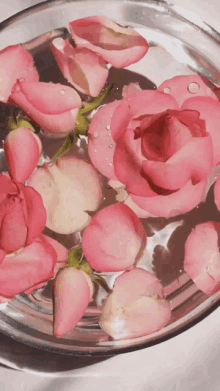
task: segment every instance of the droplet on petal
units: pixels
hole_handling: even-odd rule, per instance
[[[194,83],[190,83],[188,87],[188,91],[193,94],[199,93],[198,92],[200,88],[200,87],[197,83],[193,82]]]
[[[163,91],[164,93],[169,94],[171,93],[171,89],[169,87],[165,87]]]

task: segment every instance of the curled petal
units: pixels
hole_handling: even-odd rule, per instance
[[[44,205],[47,212],[47,227],[56,232],[64,234],[72,233],[82,229],[87,226],[90,220],[89,211],[95,211],[99,206],[102,196],[102,191],[99,177],[92,165],[81,159],[74,157],[63,157],[54,164],[45,165],[34,172],[28,181],[28,185],[32,187],[42,196]]]
[[[66,268],[58,273],[55,280],[54,289],[54,330],[53,332],[55,336],[60,337],[73,329],[82,317],[89,303],[91,293],[89,283],[88,285],[86,274],[82,270],[78,270],[74,268]]]
[[[151,180],[156,186],[167,189],[174,190],[178,190],[187,182],[191,179],[195,183],[207,178],[212,169],[213,161],[212,141],[209,134],[207,137],[193,138],[166,162],[162,162],[145,160],[142,166],[145,176]]]
[[[118,101],[108,104],[103,107],[101,107],[93,117],[89,127],[88,135],[89,139],[88,148],[88,152],[91,160],[94,166],[105,176],[112,179],[117,179],[114,171],[113,160],[114,153],[115,149],[115,143],[111,135],[111,131],[110,127],[111,117],[115,109],[119,103]]]
[[[220,106],[219,102],[212,99],[208,97],[194,97],[196,98],[187,99],[183,104],[181,108],[183,110],[188,109],[193,110],[197,110],[200,114],[200,118],[205,121],[206,131],[208,133],[210,133],[212,140],[213,144],[214,156],[214,166],[220,162],[220,139],[219,135],[220,119]]]
[[[116,278],[113,291],[105,302],[100,320],[100,325],[102,329],[115,339],[133,338],[150,334],[162,328],[170,321],[171,314],[170,304],[163,298],[163,291],[162,286],[157,278],[152,274],[142,269],[134,269],[124,273]]]
[[[22,183],[26,181],[37,165],[39,158],[40,153],[39,144],[36,139],[37,137],[40,143],[40,139],[28,129],[22,127],[14,130],[9,133],[6,138],[4,144],[5,155],[7,163],[9,167],[9,171],[12,178],[14,180]]]
[[[190,179],[181,189],[169,195],[158,195],[154,197],[142,197],[130,194],[132,200],[141,208],[147,211],[155,216],[158,216],[167,218],[175,216],[186,213],[193,209],[195,207],[202,201],[206,185],[206,180],[201,181],[195,185],[193,185]]]
[[[121,204],[114,204],[99,211],[92,219],[89,225],[83,233],[82,242],[82,248],[86,258],[91,267],[97,270],[109,272],[123,270],[130,267],[139,259],[140,251],[146,244],[146,234],[142,225],[133,211],[125,205]]]
[[[23,249],[23,251],[14,257],[6,257],[0,266],[0,295],[1,295],[7,298],[11,298],[17,294],[27,290],[27,289],[34,288],[37,284],[45,282],[53,277],[53,272],[56,261],[56,253],[52,246],[47,243],[41,235],[29,246]]]
[[[200,76],[196,74],[190,74],[192,75],[176,76],[171,79],[165,81],[159,86],[157,90],[173,96],[177,102],[180,108],[184,101],[192,97],[204,96],[207,97],[207,96],[217,101],[219,101],[217,97],[214,93],[208,86],[208,79],[206,84]]]
[[[81,104],[81,100],[79,96],[76,91],[72,88],[64,85],[51,83],[35,82],[19,82],[18,80],[16,88],[20,88],[20,90],[25,96],[28,102],[37,110],[44,114],[55,114],[55,115],[64,113],[76,108],[80,108]]]
[[[220,211],[220,178],[219,176],[215,184],[214,189],[214,201],[216,205],[218,210]]]
[[[101,57],[90,50],[83,48],[75,48],[70,44],[68,40],[64,40],[61,38],[56,38],[52,43],[51,47],[56,60],[61,70],[65,77],[76,89],[85,94],[95,97],[100,93],[107,79],[108,75],[108,70],[105,62]]]
[[[88,17],[76,20],[69,24],[70,31],[79,49],[83,47],[91,50],[98,54],[106,61],[110,63],[117,68],[122,68],[138,61],[147,53],[148,49],[147,41],[138,33],[133,29],[121,27],[111,20],[104,16],[97,16],[93,17]]]
[[[4,172],[3,171],[0,175],[0,202],[1,202],[6,198],[7,194],[12,193],[16,193],[17,191],[17,186],[11,179],[8,173]]]
[[[12,101],[21,107],[33,121],[43,128],[47,132],[55,137],[65,137],[74,127],[78,113],[79,107],[77,102],[77,107],[63,113],[59,114],[46,114],[41,112],[34,107],[27,99],[24,93],[20,89],[15,87],[11,96]]]
[[[6,48],[0,51],[0,61],[1,65],[0,70],[0,101],[6,102],[11,94],[12,89],[18,78],[19,79],[24,79],[27,81],[39,81],[39,76],[34,64],[32,56],[20,45],[13,45]]]
[[[133,210],[133,211],[137,216],[139,218],[143,219],[151,217],[157,217],[147,211],[139,207],[132,199],[130,195],[129,195],[123,203],[129,207],[129,208]]]
[[[196,226],[189,236],[185,244],[184,268],[186,272],[199,288],[207,294],[210,294],[216,291],[220,288],[220,261],[219,244],[218,246],[220,232],[220,228],[219,224],[211,222],[205,222],[207,223],[200,224]]]

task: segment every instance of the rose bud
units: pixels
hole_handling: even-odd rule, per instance
[[[117,68],[121,68],[129,66],[130,64],[138,62],[148,52],[148,45],[146,40],[136,31],[130,28],[125,28],[120,26],[106,17],[104,16],[96,16],[92,17],[88,17],[76,20],[69,24],[70,31],[77,46],[77,48],[86,48],[100,55],[105,60]]]
[[[52,51],[60,69],[64,76],[76,89],[85,94],[95,97],[100,93],[107,79],[108,75],[108,70],[105,61],[98,55],[90,50],[83,48],[75,48],[70,44],[68,40],[64,40],[61,38],[57,38],[52,41],[51,47]]]
[[[43,230],[46,222],[46,213],[41,196],[31,187],[12,181],[7,173],[2,173],[0,176],[0,223],[1,227],[0,238],[0,249],[8,253],[13,252],[32,243]]]
[[[208,294],[214,293],[220,289],[220,252],[219,248],[220,228],[220,224],[213,222],[206,222],[196,226],[190,234],[185,244],[184,269],[188,276],[192,279],[199,289]]]
[[[90,223],[83,233],[82,240],[82,249],[87,261],[92,268],[99,271],[111,272],[124,270],[129,268],[138,261],[141,255],[141,250],[145,247],[147,239],[145,231],[141,223],[133,211],[128,206],[121,204],[113,204],[103,209],[94,215]]]
[[[12,179],[18,182],[24,183],[30,175],[34,170],[37,165],[42,148],[41,142],[38,136],[26,128],[21,127],[9,132],[6,138],[4,144],[5,157],[8,165],[10,174]]]
[[[112,293],[108,297],[104,305],[99,323],[101,328],[114,339],[122,339],[139,337],[153,333],[161,329],[169,322],[171,315],[171,311],[170,304],[164,299],[162,286],[157,278],[149,272],[139,268],[135,268],[122,274],[116,278]]]
[[[0,61],[1,65],[0,70],[0,101],[6,102],[11,94],[11,90],[18,79],[37,82],[39,81],[39,76],[34,64],[32,56],[20,45],[12,45],[14,46],[9,46],[4,49],[0,51]]]
[[[27,184],[34,188],[42,197],[45,208],[47,212],[47,227],[58,233],[65,234],[69,234],[81,230],[88,225],[91,218],[88,212],[96,210],[101,202],[102,196],[102,192],[100,179],[96,171],[92,165],[79,158],[66,156],[57,160],[56,164],[48,164],[36,170],[31,176]]]
[[[22,292],[29,293],[40,286],[45,283],[54,276],[54,269],[57,259],[57,254],[53,247],[44,239],[43,235],[39,235],[32,244],[26,247],[21,251],[16,254],[11,254],[5,257],[3,261],[0,265],[0,295],[1,295],[7,298],[11,298]]]
[[[60,84],[37,82],[23,82],[17,81],[10,98],[14,103],[20,106],[29,117],[47,132],[55,137],[65,137],[74,127],[79,109],[81,106],[81,100],[78,94],[73,88]]]
[[[92,282],[90,278],[84,271],[76,269],[72,267],[68,267],[60,271],[57,275],[55,279],[54,288],[54,329],[53,333],[55,336],[60,337],[73,329],[82,317],[86,310],[88,306],[90,300],[93,294],[93,287]]]

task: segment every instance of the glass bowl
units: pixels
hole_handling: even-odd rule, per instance
[[[177,75],[183,75],[195,72],[205,77],[210,88],[219,87],[220,75],[220,34],[204,23],[197,24],[192,20],[186,20],[184,16],[176,12],[174,7],[163,1],[128,1],[114,0],[76,1],[60,0],[42,3],[17,14],[0,24],[0,50],[9,45],[21,43],[33,55],[40,74],[41,81],[60,81],[60,75],[50,51],[50,42],[56,37],[64,37],[68,35],[67,27],[71,20],[93,15],[104,15],[122,25],[134,28],[147,39],[150,47],[148,54],[139,62],[130,66],[122,71],[120,80],[111,92],[108,101],[120,99],[123,85],[132,81],[138,82],[143,89],[154,89],[165,80]],[[168,219],[160,218],[142,220],[148,235],[148,245],[139,266],[155,273],[163,284],[166,298],[170,301],[172,309],[172,317],[168,325],[159,331],[149,335],[133,339],[121,340],[112,340],[98,325],[101,305],[106,296],[105,290],[97,286],[94,298],[81,321],[70,333],[58,339],[52,335],[52,291],[53,281],[49,281],[45,286],[28,296],[24,294],[17,295],[9,304],[0,304],[0,331],[13,338],[28,345],[61,354],[88,356],[107,356],[139,349],[158,343],[179,333],[192,326],[203,317],[208,315],[219,304],[220,292],[209,296],[200,291],[183,271],[183,259],[184,243],[192,227],[200,223],[210,220],[219,221],[220,215],[213,203],[213,189],[211,188],[206,201],[187,214]],[[44,150],[44,158],[51,157],[63,141],[47,139],[42,135]],[[118,273],[100,273],[111,289]],[[67,247],[80,242],[80,235],[76,234],[65,238]],[[3,149],[1,144],[0,165],[1,172],[6,170]],[[105,202],[110,203],[113,199],[105,185]],[[86,158],[86,139],[83,139],[81,147]],[[46,233],[59,240],[59,236],[46,229]],[[114,72],[110,72],[108,83],[114,76]],[[2,126],[2,141],[6,135]]]

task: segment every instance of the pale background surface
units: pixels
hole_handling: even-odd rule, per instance
[[[40,374],[26,373],[0,366],[0,391],[65,391],[77,390],[90,391],[94,389],[98,391],[131,391],[215,391],[220,390],[220,372],[219,368],[220,356],[220,329],[219,325],[220,313],[220,307],[202,321],[190,329],[172,339],[155,346],[135,352],[119,355],[98,363],[81,368],[53,374]],[[219,0],[204,1],[200,0],[173,0],[172,3],[194,12],[215,29],[220,31],[220,4]],[[16,357],[17,362],[27,363],[30,355],[28,346],[23,349],[12,342],[11,349],[6,338],[0,334],[0,362],[6,363],[10,356],[10,349]],[[40,2],[39,0],[7,0],[7,5],[1,0],[0,22],[25,8]],[[45,360],[40,353],[35,355],[35,361]],[[72,361],[71,356],[67,360]]]

